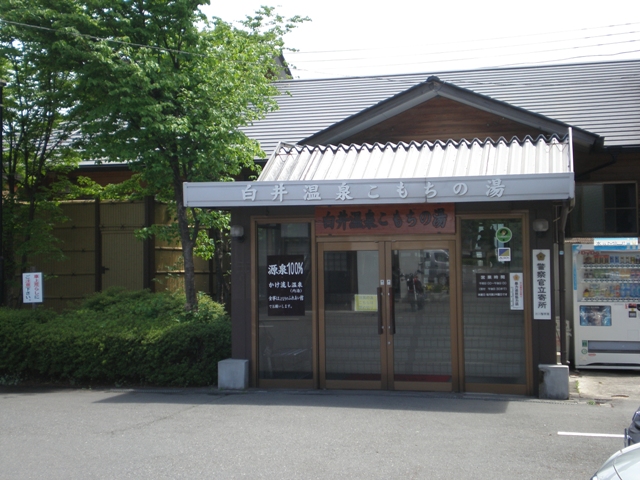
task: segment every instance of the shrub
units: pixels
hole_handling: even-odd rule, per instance
[[[217,380],[217,362],[230,356],[230,320],[223,307],[205,296],[200,298],[200,309],[196,312],[184,312],[183,307],[185,300],[177,295],[144,291],[131,292],[120,289],[112,289],[87,297],[74,308],[60,314],[47,310],[17,310],[0,309],[0,377],[45,382],[67,382],[73,384],[115,384],[173,386],[201,386],[215,384]]]

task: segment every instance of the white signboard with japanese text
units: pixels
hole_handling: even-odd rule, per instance
[[[23,273],[22,276],[23,303],[43,303],[43,276],[41,272],[33,272],[31,273]]]
[[[397,204],[408,203],[445,203],[565,199],[574,197],[573,173],[545,174],[463,177],[414,178],[394,179],[367,179],[294,181],[216,182],[184,183],[185,205],[191,207],[223,207],[347,205]]]
[[[596,251],[621,251],[634,250],[634,251],[638,249],[638,237],[633,237],[631,238],[594,238],[594,242],[593,249]]]
[[[510,273],[510,310],[524,310],[524,296],[523,273]]]
[[[638,240],[637,236],[632,238],[594,238],[594,246],[597,247],[606,246],[604,247],[617,246],[638,246]]]
[[[532,264],[533,304],[533,318],[536,320],[551,320],[551,307],[552,299],[551,280],[550,253],[550,249],[534,249],[532,252]]]

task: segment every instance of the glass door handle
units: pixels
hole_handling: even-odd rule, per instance
[[[395,307],[393,287],[389,287],[389,308],[390,314],[389,316],[390,320],[389,331],[391,335],[395,335],[396,331],[395,320]]]
[[[383,315],[382,310],[383,300],[382,302],[383,288],[378,286],[377,290],[377,294],[378,316],[378,334],[381,335],[383,334]]]

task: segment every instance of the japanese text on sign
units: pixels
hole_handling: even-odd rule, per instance
[[[418,204],[416,205],[368,206],[340,207],[317,207],[315,217],[317,235],[344,235],[367,234],[444,233],[455,233],[455,212],[452,204]]]
[[[304,255],[288,255],[284,256],[267,256],[267,283],[268,305],[268,316],[297,316],[304,315],[305,311],[304,264]]]
[[[300,198],[305,202],[318,202],[331,200],[341,202],[356,202],[366,199],[380,199],[380,190],[384,189],[386,198],[390,198],[388,194],[393,188],[394,192],[391,196],[400,199],[414,198],[419,201],[423,199],[431,200],[441,194],[462,197],[466,195],[469,190],[469,185],[465,182],[458,182],[454,184],[439,182],[415,182],[399,181],[394,184],[386,182],[379,184],[369,184],[363,189],[355,182],[344,181],[328,185],[323,184],[324,194],[321,190],[321,184],[297,184],[290,182],[280,182],[273,184],[248,183],[244,185],[239,185],[241,197],[244,202],[251,203],[259,202],[268,196],[268,200],[275,203],[285,203],[291,197]],[[507,187],[500,178],[494,178],[487,181],[485,186],[479,187],[487,198],[498,198],[502,197]],[[360,194],[353,192],[356,188]]]
[[[36,273],[22,273],[23,295],[23,303],[43,303],[43,294],[42,275],[41,271]]]
[[[509,296],[509,290],[508,275],[504,273],[495,274],[485,273],[476,273],[476,289],[477,297],[505,297]]]
[[[510,273],[510,310],[524,310],[524,296],[523,273]]]
[[[537,249],[532,251],[532,263],[533,267],[532,271],[533,279],[533,295],[534,319],[543,320],[551,320],[551,304],[550,263],[550,250],[546,249]]]

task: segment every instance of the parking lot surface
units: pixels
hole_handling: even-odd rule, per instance
[[[637,372],[618,375],[577,372],[571,378],[572,392],[570,400],[554,401],[496,395],[342,391],[272,391],[252,390],[241,393],[220,392],[216,389],[90,389],[0,388],[0,477],[13,479],[158,478],[303,478],[562,479],[588,479],[609,455],[623,446],[622,435],[640,401]]]

